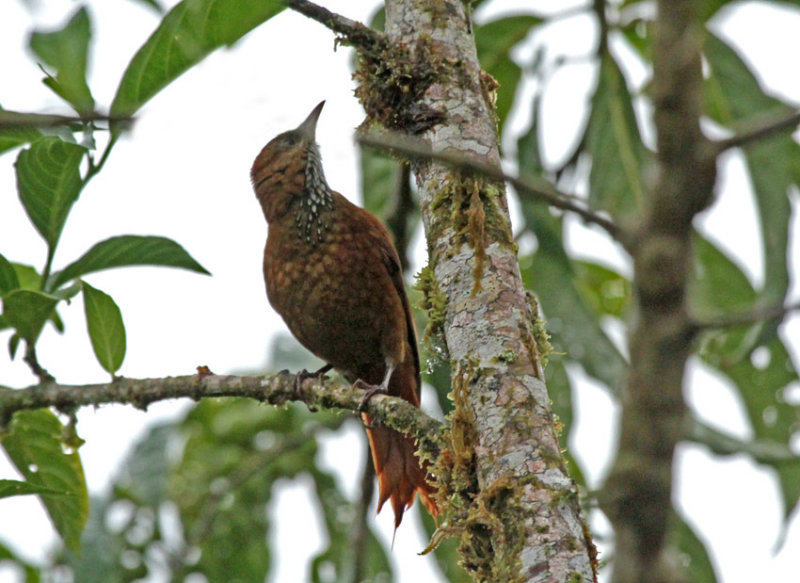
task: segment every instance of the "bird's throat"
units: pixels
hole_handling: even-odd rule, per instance
[[[302,240],[309,244],[314,245],[323,239],[329,227],[329,222],[326,216],[333,206],[333,194],[326,181],[322,168],[320,156],[316,145],[312,145],[309,149],[305,172],[304,186],[302,195],[297,199],[298,203],[295,207],[295,219],[298,235]]]

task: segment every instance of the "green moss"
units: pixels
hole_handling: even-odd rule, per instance
[[[358,66],[352,77],[359,83],[354,93],[367,111],[367,124],[377,123],[386,128],[415,134],[424,132],[443,120],[445,116],[444,112],[436,110],[422,104],[422,98],[428,88],[435,82],[443,80],[448,74],[450,67],[445,60],[432,58],[430,36],[420,35],[413,50],[387,42],[360,48],[358,55]]]
[[[454,174],[453,178],[433,193],[429,207],[430,217],[428,235],[428,241],[439,241],[451,231],[455,232],[455,244],[449,247],[451,253],[457,253],[463,244],[469,245],[475,252],[473,271],[473,294],[479,292],[487,257],[485,250],[490,243],[498,242],[516,252],[516,246],[506,214],[501,206],[504,194],[500,187],[480,177],[462,174]],[[436,261],[435,250],[429,248],[429,253]]]
[[[447,296],[440,288],[433,269],[429,263],[416,276],[416,281],[414,288],[422,292],[423,296],[420,307],[427,313],[428,323],[423,335],[423,342],[430,353],[440,359],[445,360],[449,359],[448,351],[446,345],[444,332],[447,310]]]
[[[494,361],[503,363],[508,364],[512,364],[517,360],[518,356],[513,350],[509,349],[502,353],[495,356],[493,358]]]

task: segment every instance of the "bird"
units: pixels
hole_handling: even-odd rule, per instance
[[[328,187],[315,135],[317,123],[325,101],[320,102],[297,128],[280,134],[264,145],[251,167],[251,182],[268,225],[263,267],[268,301],[300,343],[327,364],[318,373],[334,368],[350,383],[365,390],[362,405],[376,392],[397,396],[420,408],[420,364],[415,327],[403,280],[403,271],[389,231],[375,216]],[[435,488],[429,481],[428,466],[418,460],[414,440],[362,413],[379,487],[378,513],[388,499],[392,502],[395,532],[417,495],[434,518],[440,512],[433,496]]]

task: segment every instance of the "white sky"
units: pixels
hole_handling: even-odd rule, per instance
[[[131,268],[88,276],[87,281],[115,297],[126,323],[128,350],[121,374],[130,377],[154,377],[191,373],[201,363],[220,373],[259,369],[265,362],[272,333],[286,328],[266,303],[260,262],[267,228],[249,183],[249,165],[264,143],[278,133],[297,125],[322,98],[328,100],[317,129],[329,184],[352,199],[358,190],[353,130],[363,119],[352,93],[349,48],[333,52],[333,36],[319,25],[288,11],[246,37],[231,51],[218,51],[155,97],[140,113],[133,133],[118,144],[106,167],[77,202],[64,231],[54,267],[61,268],[98,241],[120,233],[165,235],[177,240],[214,275],[210,278],[169,269]],[[773,553],[781,521],[774,479],[741,456],[716,460],[697,446],[683,445],[678,453],[677,489],[680,508],[712,548],[721,580],[727,583],[792,579],[800,551],[800,521],[794,518],[783,550]],[[718,22],[761,70],[767,87],[800,103],[800,84],[792,61],[780,61],[780,55],[800,55],[800,16],[795,12],[746,8]],[[132,1],[96,0],[90,3],[94,34],[90,86],[100,107],[108,105],[127,61],[155,27],[158,19]],[[104,489],[130,444],[152,422],[184,410],[184,403],[161,403],[145,414],[120,405],[80,411],[79,432],[88,441],[81,451],[91,490]],[[25,49],[32,18],[20,2],[5,0],[0,6],[0,102],[8,110],[64,112],[59,103],[40,82],[41,75]],[[725,161],[718,207],[699,221],[750,269],[752,281],[759,282],[762,263],[757,231],[747,221],[751,204],[740,161],[733,155]],[[591,484],[601,481],[616,434],[617,412],[605,393],[577,370],[570,371],[579,382],[577,428],[572,450],[582,459]],[[86,332],[80,298],[60,310],[68,331],[63,337],[47,328],[39,344],[40,361],[64,384],[106,381],[106,375],[95,362]],[[569,148],[592,82],[590,67],[579,63],[561,70],[551,79],[544,107],[545,154],[556,160]],[[308,484],[282,488],[277,500],[278,527],[275,581],[304,580],[305,561],[285,558],[323,542],[305,526],[314,520],[307,496]],[[0,157],[0,251],[12,260],[42,266],[46,249],[17,202],[12,154]],[[41,559],[54,539],[47,518],[33,497],[0,500],[0,539],[31,559]],[[690,370],[689,400],[707,421],[746,438],[749,430],[738,399],[722,380],[696,363]],[[392,554],[400,581],[428,580],[430,559],[415,555],[425,545],[407,517]],[[361,465],[360,429],[354,424],[327,444],[324,460],[341,468],[346,491],[353,493]],[[594,34],[590,19],[578,17],[549,28],[541,37],[555,44],[554,54],[585,55],[591,51]],[[592,230],[573,222],[570,244],[585,256],[601,257],[627,271],[622,254]],[[6,348],[8,333],[0,334],[0,381],[13,386],[28,386],[34,380],[20,358],[10,362]],[[42,26],[60,26],[78,5],[68,0],[38,1],[33,21]],[[327,8],[366,21],[378,3],[370,0],[326,0]],[[522,5],[547,10],[566,8],[567,3],[554,0],[534,2],[499,0],[496,8],[504,13]],[[800,318],[795,317],[783,333],[796,347],[800,332]],[[380,515],[378,530],[388,540],[392,530],[390,511]],[[792,258],[797,265],[800,228],[795,214]],[[528,103],[514,112],[519,129],[526,126]],[[15,477],[14,470],[1,458],[0,478]],[[12,573],[0,566],[0,583],[16,581]],[[632,67],[631,80],[640,84],[642,74]]]

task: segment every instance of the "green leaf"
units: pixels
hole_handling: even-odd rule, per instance
[[[54,275],[49,287],[54,290],[66,282],[84,275],[106,269],[124,266],[144,265],[163,266],[181,268],[205,274],[210,274],[187,253],[182,246],[168,238],[153,236],[122,235],[109,238],[95,245],[81,257]]]
[[[2,153],[34,141],[42,135],[40,131],[33,127],[0,127],[0,153]],[[5,122],[7,117],[16,118],[17,112],[7,112],[0,106],[0,122]]]
[[[36,484],[23,481],[4,479],[0,479],[0,498],[22,495],[37,494],[46,494],[55,496],[62,495],[68,495],[68,493],[59,491]]]
[[[627,369],[626,361],[605,333],[599,323],[600,316],[592,309],[576,286],[577,280],[574,266],[564,250],[561,235],[561,221],[550,214],[549,209],[532,201],[524,200],[521,205],[526,224],[535,233],[540,247],[533,255],[520,257],[520,267],[525,287],[534,291],[542,308],[556,354],[565,353],[564,357],[580,363],[589,375],[601,381],[615,394]],[[555,360],[554,354],[550,363]]]
[[[47,320],[50,318],[59,299],[50,295],[36,291],[24,289],[17,289],[6,294],[3,298],[3,317],[29,345],[34,344]]]
[[[12,263],[19,282],[19,287],[23,289],[35,290],[39,290],[41,283],[41,276],[35,268],[28,265],[17,263]]]
[[[789,274],[786,260],[791,217],[790,188],[794,180],[792,164],[800,157],[800,146],[787,133],[754,142],[743,149],[752,183],[760,223],[765,266],[765,282],[761,300],[768,304],[782,303],[789,289]],[[790,115],[794,108],[766,94],[756,76],[735,50],[713,34],[707,33],[704,46],[705,53],[711,72],[707,82],[707,108],[715,121],[736,131],[740,131],[760,121]]]
[[[77,552],[80,547],[80,536],[88,515],[88,497],[82,465],[77,451],[66,452],[62,443],[63,426],[55,415],[47,409],[31,411],[21,411],[13,414],[8,433],[2,437],[1,444],[17,469],[29,483],[63,493],[63,495],[42,494],[41,498],[53,524],[68,548]]]
[[[588,151],[593,159],[589,179],[589,200],[593,207],[609,211],[616,219],[625,223],[635,219],[643,207],[646,195],[643,172],[648,155],[642,142],[625,78],[617,63],[609,53],[605,53],[601,60],[598,82],[592,101],[587,133]]]
[[[124,325],[120,311],[117,305],[111,297],[83,281],[83,292],[85,312],[89,334],[95,354],[102,367],[112,375],[119,369],[124,359],[126,348],[126,338]]]
[[[679,563],[684,571],[683,580],[690,581],[694,583],[716,583],[717,579],[711,560],[704,545],[691,528],[680,516],[676,511],[672,515],[667,544],[677,550],[680,555]]]
[[[361,148],[359,152],[360,156],[361,180],[364,207],[374,215],[385,218],[391,211],[395,200],[395,192],[400,178],[401,166],[400,162],[388,156],[382,154],[371,148]]]
[[[798,380],[797,370],[779,335],[763,336],[762,331],[764,323],[753,324],[706,331],[702,336],[698,351],[704,361],[730,379],[743,401],[754,435],[749,449],[762,452],[764,444],[772,444],[771,450],[775,452],[775,444],[789,445],[795,430],[797,411],[787,400],[784,393],[787,387]],[[689,296],[692,300],[692,311],[702,316],[748,312],[754,306],[757,295],[747,278],[735,264],[709,242],[698,236],[694,240],[695,260],[689,284]],[[760,457],[753,455],[755,460],[770,465],[778,473],[786,518],[800,501],[800,462],[777,458]]]
[[[129,583],[136,580],[146,580],[146,573],[143,566],[134,566],[136,559],[140,559],[140,553],[144,539],[154,528],[144,520],[138,524],[131,525],[127,531],[119,532],[117,526],[120,515],[113,510],[130,510],[122,505],[114,505],[111,499],[91,497],[89,517],[82,535],[80,553],[62,551],[48,570],[50,573],[59,572],[59,567],[67,566],[73,581],[84,583]],[[126,534],[135,542],[132,544],[124,538]]]
[[[588,261],[572,261],[577,278],[576,285],[587,302],[598,314],[614,316],[621,319],[625,317],[632,301],[632,289],[631,282],[625,277],[610,268]]]
[[[284,9],[285,2],[278,0],[183,0],[164,17],[158,27],[133,58],[124,74],[111,107],[111,116],[130,116],[158,92],[215,49],[231,45],[251,30]]]
[[[56,77],[47,77],[44,82],[57,94],[67,101],[80,113],[91,112],[94,108],[94,101],[86,81],[87,64],[89,43],[91,36],[91,26],[87,10],[81,7],[63,28],[51,33],[35,32],[30,37],[30,47],[43,62],[56,70]]]
[[[500,129],[502,127],[514,101],[517,86],[521,77],[521,68],[511,59],[511,51],[514,46],[526,38],[532,28],[542,23],[542,19],[531,15],[522,15],[500,18],[476,27],[475,32],[475,39],[478,56],[481,67],[493,77],[499,84],[496,101],[496,110]]]
[[[10,291],[20,287],[18,278],[13,265],[0,253],[0,296],[1,296]]]
[[[144,5],[152,9],[159,14],[164,14],[165,10],[164,9],[157,0],[132,0]]]
[[[21,201],[29,217],[50,248],[54,248],[59,238],[71,206],[77,199],[83,185],[79,172],[79,166],[85,152],[85,148],[64,141],[56,137],[48,136],[39,139],[32,143],[31,147],[20,152],[16,162],[17,185]]]

